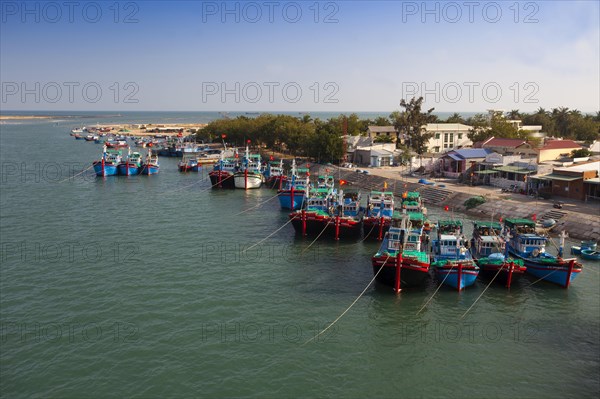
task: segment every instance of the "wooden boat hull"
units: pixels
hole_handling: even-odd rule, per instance
[[[512,283],[523,277],[527,269],[527,267],[514,264],[511,271],[510,263],[496,264],[498,263],[486,263],[478,260],[476,262],[480,269],[480,277],[487,279],[491,279],[495,278],[495,281],[502,284],[508,284],[509,280]]]
[[[243,172],[239,172],[234,175],[234,182],[235,188],[240,189],[256,189],[261,187],[262,183],[262,175],[253,173],[248,173],[247,175]]]
[[[93,164],[94,170],[97,176],[102,176],[100,177],[109,176],[114,176],[118,174],[117,165],[109,163],[105,163],[103,168],[101,161],[95,161]]]
[[[560,259],[557,258],[555,262],[547,262],[543,263],[533,258],[525,258],[520,256],[513,251],[512,248],[509,248],[509,253],[516,258],[522,260],[527,268],[526,272],[539,279],[545,280],[564,287],[567,288],[574,279],[579,275],[582,270],[581,264],[574,262],[573,267],[570,266],[570,260]]]
[[[148,164],[150,165],[143,164],[141,168],[141,174],[144,175],[151,175],[158,174],[159,172],[159,167],[158,165],[154,165]]]
[[[292,197],[292,190],[282,190],[278,192],[278,198],[282,209],[288,209],[293,210],[300,209],[304,201],[305,195],[305,190],[293,190],[293,200]]]
[[[420,262],[410,259],[403,259],[400,268],[400,288],[420,287],[423,286],[431,279],[430,270],[430,264]],[[394,288],[396,284],[396,261],[396,257],[389,257],[386,255],[380,255],[376,254],[372,259],[372,266],[374,275],[376,275],[376,281],[383,284]]]
[[[581,250],[581,254],[580,255],[583,259],[595,261],[600,261],[600,252],[598,252],[594,250],[588,249],[583,249],[585,250]]]
[[[208,174],[213,188],[227,188],[234,189],[235,187],[234,182],[234,178],[232,173],[225,171],[221,171],[219,174],[219,171],[212,171]]]
[[[460,268],[458,264],[453,262],[447,262],[441,266],[434,266],[437,279],[443,284],[459,290],[461,290],[474,284],[478,275],[480,270],[479,267],[472,263],[465,265]]]
[[[138,175],[141,169],[140,165],[131,163],[122,163],[117,166],[118,175],[127,176]]]
[[[362,220],[358,220],[351,218],[339,218],[339,221],[336,221],[336,217],[312,212],[306,212],[305,216],[306,220],[302,221],[302,213],[299,211],[289,214],[289,216],[292,220],[292,224],[296,232],[300,234],[304,231],[306,235],[314,236],[320,234],[336,238],[342,238],[359,237],[362,230]]]

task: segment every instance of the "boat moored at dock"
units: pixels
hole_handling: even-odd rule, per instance
[[[505,219],[505,236],[507,240],[507,249],[508,253],[518,259],[522,260],[527,268],[527,273],[531,274],[539,279],[545,280],[567,288],[570,284],[582,271],[582,265],[575,258],[569,259],[565,259],[550,254],[546,252],[546,246],[547,238],[539,235],[535,232],[536,223],[528,219]]]

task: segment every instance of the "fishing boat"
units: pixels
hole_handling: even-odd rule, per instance
[[[214,165],[213,170],[209,173],[209,177],[213,188],[228,188],[232,189],[235,188],[234,181],[234,174],[238,168],[238,164],[237,159],[233,158],[227,158],[221,157],[218,163]]]
[[[74,136],[75,134],[79,134],[84,132],[87,129],[84,127],[80,128],[73,128],[71,131],[71,135]]]
[[[581,252],[580,256],[585,259],[588,260],[596,261],[600,261],[600,252],[590,249],[583,249],[585,250],[581,250]]]
[[[178,162],[178,168],[179,172],[196,172],[200,171],[201,166],[198,163],[198,161],[195,155],[183,155],[183,156],[182,160]]]
[[[597,248],[597,244],[594,240],[591,240],[587,241],[581,241],[580,246],[572,246],[571,249],[571,254],[574,255],[580,255],[582,250],[591,250],[595,251]]]
[[[377,238],[378,240],[382,240],[385,232],[389,229],[394,212],[394,196],[392,192],[371,191],[367,199],[366,214],[363,220],[363,228],[364,232],[368,237]]]
[[[283,189],[278,190],[278,196],[281,208],[294,210],[302,208],[306,198],[307,194],[310,189],[309,170],[305,168],[296,168],[296,163],[293,159],[289,177],[286,181]]]
[[[523,276],[526,270],[523,261],[512,258],[505,255],[505,242],[502,233],[502,226],[499,222],[474,221],[473,235],[470,247],[471,255],[475,260],[480,269],[480,275],[484,277],[493,278],[497,281],[505,284],[507,288],[510,288],[512,282]]]
[[[430,279],[430,258],[422,244],[423,231],[421,227],[416,228],[411,224],[409,216],[404,214],[402,218],[396,218],[391,221],[391,225],[385,235],[378,251],[372,258],[372,268],[378,282],[395,288],[397,293],[402,288],[422,286]]]
[[[329,217],[333,219],[330,223],[334,233],[334,238],[336,239],[347,237],[356,237],[360,235],[362,231],[362,225],[364,213],[364,209],[360,205],[361,196],[359,191],[353,190],[339,190],[338,195],[338,200],[334,205],[335,213]]]
[[[159,164],[159,158],[157,154],[153,154],[150,148],[146,157],[141,166],[141,175],[149,175],[158,174],[160,169]]]
[[[120,151],[108,150],[106,146],[103,146],[103,151],[101,159],[93,162],[93,167],[95,172],[97,176],[113,176],[118,174],[117,166],[121,161],[121,156]]]
[[[106,146],[109,148],[123,148],[128,147],[128,145],[126,140],[108,140],[110,141],[106,141]]]
[[[120,162],[117,167],[118,173],[119,175],[128,176],[135,175],[139,174],[141,169],[142,157],[139,152],[132,152],[129,148],[127,159]]]
[[[334,194],[332,189],[328,188],[312,188],[306,200],[304,208],[293,212],[289,214],[289,218],[292,220],[292,224],[296,232],[300,232],[304,235],[315,235],[322,234],[329,226],[333,220],[331,217],[334,211]]]
[[[73,137],[77,140],[85,140],[85,136],[83,136],[79,134],[76,133],[75,135],[74,133]]]
[[[526,219],[506,219],[504,224],[507,249],[508,253],[517,259],[522,260],[527,268],[527,273],[531,274],[536,277],[562,286],[567,288],[574,279],[579,275],[582,270],[582,265],[575,258],[569,259],[564,259],[550,254],[546,252],[546,246],[547,238],[539,235],[535,232],[536,222]]]
[[[253,189],[260,188],[264,180],[264,177],[262,173],[261,156],[258,154],[249,154],[249,149],[247,145],[244,157],[240,166],[240,170],[234,173],[234,182],[235,188],[242,189]]]
[[[280,191],[287,179],[283,166],[283,159],[278,162],[271,161],[268,164],[264,174],[266,179],[265,184],[270,188],[276,188]]]
[[[437,239],[432,242],[432,250],[434,254],[434,261],[431,265],[442,284],[448,285],[460,291],[465,288],[474,284],[480,269],[474,261],[469,250],[466,246],[466,241],[464,235],[462,235],[462,222],[454,220],[444,220],[438,221],[437,228]]]

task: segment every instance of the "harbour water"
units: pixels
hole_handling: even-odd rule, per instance
[[[206,174],[179,174],[176,159],[161,159],[161,174],[149,176],[95,178],[90,171],[69,179],[99,157],[101,146],[69,137],[70,127],[97,123],[95,118],[21,121],[0,125],[0,227],[2,246],[0,274],[0,394],[4,397],[217,397],[317,397],[596,397],[600,392],[600,264],[586,261],[584,270],[568,290],[524,277],[509,290],[482,282],[460,293],[443,287],[427,302],[438,288],[433,282],[424,289],[406,290],[397,296],[387,287],[373,285],[337,323],[322,335],[316,335],[348,308],[373,278],[370,260],[379,243],[320,240],[306,250],[312,240],[296,237],[290,224],[258,246],[244,251],[279,228],[288,220],[271,190],[229,191],[211,190]],[[125,115],[113,119],[155,120],[159,123],[162,113],[149,117]],[[447,216],[431,209],[430,219]],[[263,205],[244,213],[239,213],[267,200]],[[468,217],[461,215],[470,234]],[[98,122],[113,123],[112,117]]]

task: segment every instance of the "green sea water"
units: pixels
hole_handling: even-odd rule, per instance
[[[2,397],[252,397],[474,397],[597,397],[600,392],[600,263],[587,262],[583,272],[568,290],[529,278],[520,279],[509,291],[502,286],[480,282],[461,293],[432,284],[396,295],[389,288],[374,284],[338,322],[321,335],[316,335],[348,308],[373,278],[370,257],[378,250],[378,243],[319,240],[306,250],[312,240],[297,237],[289,224],[267,240],[248,250],[288,221],[271,189],[212,191],[205,173],[179,174],[175,159],[161,159],[161,174],[154,176],[95,178],[90,170],[72,178],[99,157],[101,146],[69,137],[70,127],[90,122],[74,118],[67,123],[54,120],[13,122],[0,125],[0,231],[1,235],[0,298],[0,393]],[[430,208],[431,219],[445,216]]]

